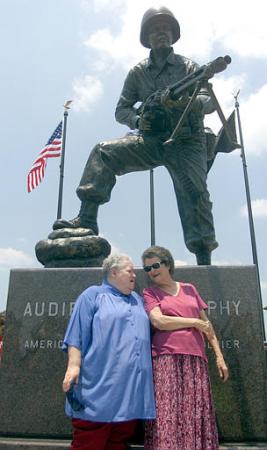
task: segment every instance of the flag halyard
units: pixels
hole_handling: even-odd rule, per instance
[[[61,121],[52,134],[44,148],[42,149],[37,158],[34,162],[28,174],[27,179],[27,184],[28,192],[30,192],[36,187],[37,187],[42,180],[44,176],[45,170],[47,163],[47,159],[52,158],[58,157],[61,155],[62,143],[62,132],[63,122]]]

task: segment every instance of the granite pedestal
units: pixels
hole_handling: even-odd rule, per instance
[[[101,283],[102,271],[98,268],[65,269],[12,270],[10,276],[3,358],[0,370],[1,408],[0,435],[18,437],[61,438],[69,439],[71,434],[70,421],[64,414],[64,395],[60,389],[66,366],[66,357],[59,348],[76,298],[89,285]],[[221,441],[267,441],[266,414],[266,363],[264,355],[262,317],[257,287],[255,266],[218,267],[214,266],[195,266],[175,268],[175,279],[193,282],[209,306],[209,315],[215,327],[226,360],[230,368],[230,379],[225,385],[220,382],[211,349],[207,348],[220,436]],[[142,269],[137,269],[137,290],[141,291],[147,283],[146,276]]]

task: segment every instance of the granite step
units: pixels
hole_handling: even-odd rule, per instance
[[[0,437],[0,450],[70,450],[70,440],[37,439],[15,438],[6,438]],[[145,448],[141,445],[134,445],[130,447],[133,450],[142,450]]]
[[[69,450],[70,446],[70,440],[39,439],[0,437],[0,450]],[[267,442],[243,442],[239,443],[222,443],[220,446],[220,450],[267,450]],[[130,447],[133,450],[142,450],[145,448],[141,445],[134,445]]]

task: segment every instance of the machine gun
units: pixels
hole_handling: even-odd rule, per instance
[[[217,58],[209,63],[200,67],[195,71],[161,91],[157,91],[147,98],[146,102],[142,106],[140,111],[143,118],[148,120],[152,125],[153,132],[163,132],[169,129],[173,130],[171,136],[163,144],[168,145],[173,144],[178,136],[185,119],[190,111],[197,96],[202,88],[208,92],[212,100],[213,105],[219,116],[223,125],[224,133],[232,149],[241,147],[236,141],[236,136],[232,134],[231,130],[214,93],[211,85],[208,80],[218,73],[224,71],[231,62],[231,57],[227,55],[226,56]],[[194,88],[192,96],[188,98],[183,111],[175,127],[171,123],[170,116],[168,113],[168,104],[170,100],[174,102],[182,96],[184,97],[190,88]]]
[[[176,99],[186,90],[193,85],[200,81],[207,82],[211,78],[217,73],[224,71],[231,62],[231,58],[228,54],[227,56],[217,58],[209,63],[198,68],[197,70],[183,78],[183,79],[167,87],[166,91],[166,95],[167,95],[172,99]]]
[[[176,100],[186,91],[191,87],[195,85],[194,91],[187,104],[180,118],[169,139],[163,143],[165,145],[169,145],[174,143],[177,137],[185,119],[192,107],[195,100],[201,89],[205,88],[208,92],[213,102],[213,104],[217,112],[225,130],[226,135],[233,148],[239,148],[240,146],[235,140],[234,136],[233,136],[217,99],[213,91],[212,86],[208,81],[211,78],[217,73],[224,71],[231,62],[231,57],[227,55],[223,57],[219,57],[207,64],[202,66],[194,72],[186,77],[170,86],[168,86],[163,94],[164,99]]]

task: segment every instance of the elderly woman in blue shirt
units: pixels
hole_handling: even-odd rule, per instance
[[[111,255],[103,262],[103,285],[89,287],[77,299],[64,339],[63,350],[68,351],[68,364],[63,383],[63,390],[67,393],[66,414],[72,418],[73,432],[72,450],[123,450],[128,448],[127,443],[134,433],[138,419],[151,419],[155,417],[155,409],[153,392],[149,321],[143,307],[143,299],[133,291],[136,277],[131,259],[125,255]]]

